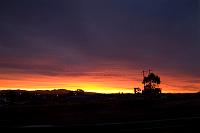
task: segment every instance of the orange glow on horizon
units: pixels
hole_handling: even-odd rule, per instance
[[[142,78],[140,75],[139,79],[133,79],[135,78],[129,76],[119,77],[109,76],[111,77],[87,76],[52,76],[30,75],[18,74],[14,75],[13,73],[12,77],[18,77],[17,79],[13,78],[14,79],[0,79],[0,88],[1,90],[6,89],[10,89],[39,90],[43,90],[64,89],[71,90],[82,89],[88,92],[109,93],[133,93],[133,89],[134,87],[138,87],[143,88],[143,86],[141,83]],[[162,88],[162,92],[167,93],[188,93],[199,92],[199,89],[184,88],[181,86],[189,86],[192,84],[188,83],[183,83],[180,79],[176,80],[171,77],[163,76],[161,74],[161,83],[160,87]],[[196,87],[200,87],[200,83],[192,85]]]

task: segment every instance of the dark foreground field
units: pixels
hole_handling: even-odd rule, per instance
[[[54,101],[50,99],[42,99],[41,102],[35,101],[22,101],[13,103],[5,104],[5,103],[0,105],[0,127],[25,128],[68,128],[68,130],[76,130],[109,131],[107,130],[116,131],[157,131],[166,133],[175,131],[175,130],[191,132],[198,128],[200,125],[200,94],[164,94],[157,96],[149,96],[126,94],[105,95],[97,94],[89,95],[69,96],[64,100],[60,100]]]

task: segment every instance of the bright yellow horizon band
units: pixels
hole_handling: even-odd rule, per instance
[[[126,76],[122,77],[108,77],[100,76],[102,77],[94,76],[64,76],[66,77],[60,76],[47,76],[35,75],[14,74],[6,76],[8,77],[4,79],[0,79],[0,90],[10,89],[12,90],[16,89],[27,90],[46,90],[63,89],[70,90],[83,89],[83,90],[88,92],[107,93],[134,93],[134,89],[135,87],[139,87],[143,90],[143,86],[141,82],[142,78],[142,76],[137,79],[133,80],[133,77]],[[162,88],[162,92],[165,93],[195,93],[200,91],[200,83],[193,84],[193,83],[184,82],[180,79],[172,77],[166,77],[165,75],[161,75],[161,83],[160,88]],[[197,89],[187,88],[183,87],[185,86],[195,86],[196,88]]]

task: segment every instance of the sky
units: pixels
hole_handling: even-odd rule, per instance
[[[40,89],[53,89],[62,88],[75,90],[76,89],[83,89],[86,91],[90,91],[106,93],[124,92],[128,92],[132,93],[134,87],[142,87],[142,71],[150,69],[156,74],[161,77],[161,87],[163,92],[172,92],[176,93],[189,92],[200,92],[200,42],[199,38],[200,34],[200,5],[198,0],[16,0],[0,0],[0,89],[25,89],[29,90]]]

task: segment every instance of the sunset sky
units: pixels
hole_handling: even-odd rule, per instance
[[[86,91],[109,93],[122,92],[133,92],[133,87],[142,87],[142,70],[146,70],[150,69],[161,77],[161,87],[164,92],[196,92],[200,91],[200,42],[199,38],[200,34],[200,9],[199,0],[0,0],[0,89],[25,89],[29,90],[40,89],[55,89],[62,88],[75,90],[76,89],[83,89]]]

